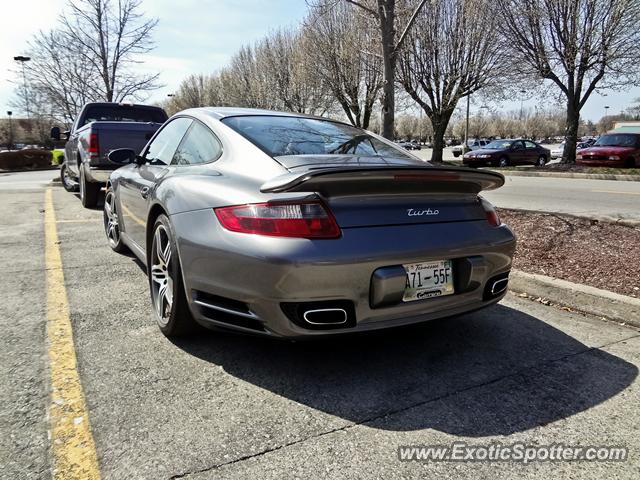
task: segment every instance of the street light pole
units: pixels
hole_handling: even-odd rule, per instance
[[[13,60],[21,63],[23,80],[23,86],[25,98],[26,111],[27,115],[27,119],[30,120],[29,96],[28,95],[26,80],[25,63],[31,60],[31,58],[26,56],[15,56]]]
[[[526,95],[526,90],[521,90],[520,92],[522,96],[521,95],[521,100],[520,111],[519,120],[521,121],[523,117],[523,102],[524,98],[523,97],[525,93]]]
[[[468,146],[469,125],[470,105],[470,93],[468,96],[467,94],[466,113],[465,134],[464,142],[462,151],[464,156],[464,154]]]
[[[8,150],[12,150],[13,142],[12,120],[12,111],[8,111],[5,113],[7,113],[9,121],[9,139]]]

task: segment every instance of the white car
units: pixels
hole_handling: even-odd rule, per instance
[[[470,139],[467,141],[468,149],[471,150],[476,150],[482,148],[490,142],[490,140],[482,139]],[[453,147],[452,152],[456,158],[463,154],[462,145]]]
[[[551,150],[550,156],[553,160],[562,158],[564,153],[564,148],[565,142],[562,142],[559,146]]]
[[[562,142],[557,148],[551,149],[550,155],[551,159],[562,159],[564,154],[564,150],[565,142]],[[583,149],[591,147],[588,142],[578,142],[576,147],[576,151],[578,152]]]

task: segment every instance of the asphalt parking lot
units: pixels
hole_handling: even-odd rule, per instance
[[[53,286],[46,282],[45,235],[45,193],[50,187],[79,374],[102,478],[196,479],[217,478],[619,478],[640,477],[638,405],[640,401],[640,333],[634,329],[509,295],[497,307],[410,328],[324,341],[293,343],[220,333],[205,333],[191,339],[172,342],[163,337],[153,322],[144,267],[131,257],[116,254],[109,249],[103,233],[101,211],[83,209],[78,199],[58,186],[0,189],[0,282],[3,300],[0,304],[3,346],[0,350],[0,477],[5,478],[49,478],[56,435],[49,439],[50,383],[50,347],[46,331]],[[473,444],[506,443],[627,446],[630,456],[625,462],[455,463],[400,462],[397,452],[400,445],[445,445],[458,440]]]

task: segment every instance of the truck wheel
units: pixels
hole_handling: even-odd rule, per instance
[[[80,179],[79,184],[80,188],[80,197],[82,205],[86,208],[96,208],[98,201],[100,190],[101,185],[97,183],[88,182],[85,175],[83,166],[80,166]]]
[[[67,192],[78,192],[78,184],[70,175],[66,163],[62,163],[60,170],[60,177],[62,185]]]

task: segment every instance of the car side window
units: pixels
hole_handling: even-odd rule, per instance
[[[162,164],[169,165],[180,142],[191,125],[193,121],[189,118],[179,117],[166,124],[155,137],[149,146],[145,154],[145,158],[152,164]]]
[[[530,149],[535,149],[537,148],[536,144],[530,141],[525,141],[525,148]]]
[[[520,150],[524,148],[522,141],[516,141],[511,145],[512,150]]]
[[[218,159],[222,152],[222,146],[211,130],[198,121],[194,121],[176,151],[171,162],[172,165],[192,165],[212,162]]]

